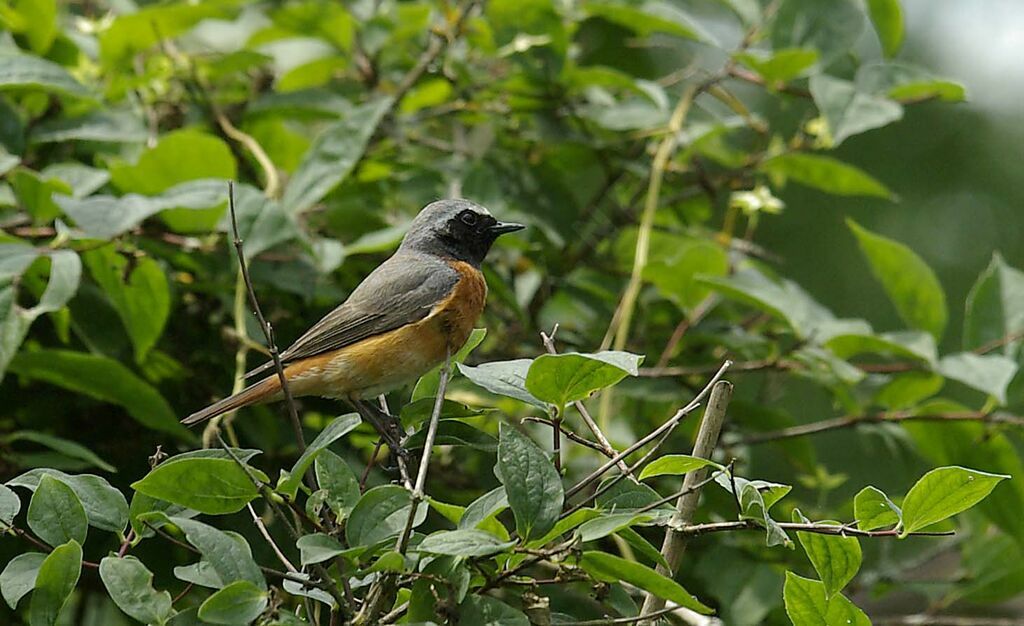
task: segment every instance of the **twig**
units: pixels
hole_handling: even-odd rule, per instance
[[[748,435],[730,443],[740,445],[753,445],[854,427],[859,425],[890,422],[895,423],[910,421],[954,422],[979,422],[997,424],[1007,424],[1024,428],[1024,417],[1013,415],[978,411],[928,414],[915,414],[907,412],[885,413],[862,415],[850,415],[794,426],[772,431]]]
[[[674,353],[676,348],[688,330],[702,320],[714,307],[719,302],[719,298],[714,294],[710,294],[696,306],[692,309],[690,313],[677,325],[665,346],[655,368],[665,368]]]
[[[731,477],[732,472],[730,463],[730,467],[723,469],[718,469],[702,480],[692,485],[684,487],[680,490],[670,495],[648,504],[636,510],[636,514],[642,514],[688,494],[696,492],[704,486],[712,482],[720,475],[724,472],[729,472]]]
[[[719,381],[714,384],[709,401],[699,428],[692,453],[697,458],[710,459],[713,455],[732,395],[733,385],[727,381]],[[705,479],[708,471],[706,467],[702,467],[686,474],[683,483],[683,489],[692,489],[679,497],[671,523],[673,527],[688,525],[692,519],[699,501],[700,491],[695,487]],[[687,544],[687,536],[671,528],[666,532],[661,551],[668,568],[661,564],[657,565],[657,571],[663,575],[673,577],[682,559]],[[647,615],[661,609],[666,601],[653,593],[647,592],[640,615]]]
[[[298,573],[298,571],[287,558],[273,539],[261,518],[256,513],[251,503],[245,504],[254,522],[261,534],[271,547],[277,557],[290,573]]]
[[[646,620],[670,614],[679,609],[681,607],[673,605],[668,607],[660,609],[649,614],[631,617],[607,618],[580,621],[578,622],[572,622],[573,626],[611,626],[623,624],[634,624]]]
[[[566,492],[566,498],[570,497],[584,488],[591,483],[599,478],[612,467],[617,465],[618,461],[627,457],[666,432],[674,428],[681,420],[698,407],[703,399],[731,365],[731,361],[725,361],[706,386],[685,406],[678,410],[672,417],[659,427],[627,448],[623,452],[616,454],[613,458],[583,479]]]
[[[276,370],[288,408],[296,440],[300,453],[305,452],[306,446],[301,424],[295,404],[281,360],[276,342],[273,328],[264,316],[257,298],[245,259],[242,240],[239,234],[234,199],[234,181],[229,181],[228,197],[233,237],[233,241],[242,275],[252,307],[267,341],[268,348]]]
[[[1024,626],[1024,619],[968,616],[950,616],[936,615],[924,613],[916,615],[892,616],[873,618],[873,622],[881,626]]]
[[[605,455],[613,459],[617,453],[615,449],[591,415],[582,401],[576,401],[572,403],[584,422],[597,439]],[[542,341],[547,352],[553,355],[558,353],[554,343],[554,338],[558,328],[557,324],[552,330],[550,335],[541,332]],[[630,473],[624,460],[620,459],[616,464],[622,472],[628,474],[636,483],[636,479]]]
[[[370,473],[375,463],[378,454],[383,445],[383,439],[381,436],[377,441],[365,469],[364,470],[359,482],[360,492],[364,492],[366,488],[366,484]]]
[[[23,529],[13,526],[6,526],[6,528],[18,536],[44,551],[49,553],[53,551],[53,547],[50,546]],[[99,564],[92,562],[83,560],[82,563],[83,566],[95,569],[99,567]]]
[[[416,83],[431,65],[437,59],[447,46],[448,40],[438,36],[434,36],[413,67],[405,75],[392,95],[392,108],[397,107],[403,97]],[[469,14],[476,4],[476,0],[471,0],[464,5],[455,19],[450,25],[450,32],[453,39],[460,34]]]
[[[559,422],[558,427],[561,433],[573,442],[594,450],[610,458],[614,453],[609,454],[599,443],[589,440],[568,428],[563,423]],[[547,426],[555,427],[555,421],[548,418],[533,416],[528,416],[523,418],[522,422],[532,422],[546,425]]]
[[[901,537],[901,531],[896,529],[867,531],[854,528],[848,525],[834,525],[815,523],[778,522],[779,527],[784,530],[837,536],[882,537]],[[733,520],[735,521],[715,522],[686,526],[679,528],[675,532],[688,536],[697,536],[717,532],[726,532],[744,530],[764,530],[764,527],[753,520]],[[955,535],[955,531],[920,531],[907,534],[907,536],[936,537],[951,536]]]

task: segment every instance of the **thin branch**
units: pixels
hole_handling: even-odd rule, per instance
[[[300,453],[305,452],[306,446],[301,424],[295,404],[281,360],[276,342],[273,328],[264,316],[255,292],[245,259],[242,239],[239,234],[234,198],[234,181],[229,181],[228,197],[234,245],[243,279],[248,293],[250,302],[267,341],[268,348],[276,370],[288,408],[289,414]]]
[[[978,422],[994,424],[1003,424],[1024,427],[1024,417],[1008,414],[976,411],[928,414],[916,414],[908,412],[882,413],[863,415],[850,415],[794,426],[772,431],[748,435],[729,443],[740,445],[756,445],[769,442],[855,427],[862,424],[873,424],[889,422],[894,423],[909,421],[954,422]]]
[[[6,526],[6,529],[11,531],[16,535],[27,541],[42,550],[48,553],[52,552],[53,548],[23,529],[13,526]],[[82,566],[95,569],[99,567],[99,564],[92,562],[82,560]]]
[[[681,561],[686,548],[687,536],[673,529],[676,527],[689,525],[698,506],[700,494],[699,484],[704,481],[708,472],[707,467],[702,467],[686,474],[683,480],[683,493],[677,501],[676,511],[671,520],[672,527],[666,532],[661,550],[668,567],[661,564],[657,565],[657,571],[663,575],[673,577]],[[692,453],[694,457],[710,460],[714,452],[732,395],[733,385],[727,381],[719,381],[714,384],[709,401],[699,428]],[[664,607],[665,600],[653,593],[647,592],[640,615],[648,615]]]
[[[883,626],[1024,626],[1024,619],[1016,618],[983,617],[975,616],[952,616],[936,615],[924,613],[916,615],[892,616],[873,618],[873,623]]]
[[[786,531],[805,532],[836,536],[880,537],[901,537],[901,531],[895,529],[867,531],[857,529],[847,525],[831,525],[816,523],[804,523],[778,522],[779,527]],[[727,532],[745,530],[756,530],[763,531],[764,527],[753,520],[737,520],[724,522],[715,522],[681,527],[674,532],[689,536],[696,536],[719,532]],[[955,535],[955,531],[921,531],[907,534],[909,536],[938,537]]]
[[[681,608],[675,604],[647,614],[633,617],[607,618],[572,622],[573,626],[611,626],[625,624],[635,624],[647,620],[670,614]]]
[[[698,407],[703,399],[731,365],[731,361],[725,361],[706,386],[685,406],[678,410],[670,419],[653,431],[633,444],[583,479],[566,492],[566,498],[570,497],[598,479],[612,467],[617,465],[618,461],[627,457],[657,438],[664,433],[671,430],[684,418]]]
[[[476,0],[472,0],[465,3],[459,12],[454,21],[450,22],[450,39],[439,36],[432,37],[427,47],[420,56],[414,66],[405,75],[396,88],[395,92],[392,94],[393,102],[392,108],[397,107],[403,97],[416,83],[447,47],[450,41],[455,39],[461,32],[470,13],[476,4]]]
[[[570,429],[561,422],[559,422],[558,427],[561,433],[573,442],[596,451],[610,458],[614,456],[614,452],[610,454],[597,442],[589,440]],[[556,427],[554,420],[548,418],[533,416],[528,416],[523,418],[522,422],[532,422],[541,424],[552,427]]]
[[[299,572],[291,563],[283,553],[280,548],[273,539],[261,518],[257,515],[251,503],[247,503],[247,508],[250,513],[254,523],[257,527],[261,534],[271,547],[278,559],[286,568],[288,572],[297,573]]]
[[[714,294],[710,294],[691,310],[689,315],[685,316],[683,320],[677,325],[665,346],[660,357],[657,362],[655,368],[665,368],[685,334],[692,327],[699,323],[716,305],[720,299]]]
[[[637,509],[636,514],[644,513],[654,509],[688,494],[698,491],[704,486],[714,481],[720,475],[725,472],[729,472],[730,476],[732,475],[732,465],[726,468],[717,470],[695,484],[687,486],[676,492],[668,496],[666,496]]]

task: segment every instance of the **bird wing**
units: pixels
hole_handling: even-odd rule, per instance
[[[399,253],[387,260],[364,279],[345,302],[326,315],[279,356],[284,364],[346,347],[367,338],[384,333],[421,320],[449,294],[459,280],[458,272],[440,259],[413,253]],[[273,362],[268,362],[246,373],[247,378],[265,372],[273,367]]]

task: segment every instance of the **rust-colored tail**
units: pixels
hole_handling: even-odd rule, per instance
[[[253,384],[238,393],[223,399],[201,410],[196,412],[181,420],[182,424],[191,425],[196,424],[225,413],[247,406],[271,399],[280,389],[280,383],[277,376],[272,376]]]

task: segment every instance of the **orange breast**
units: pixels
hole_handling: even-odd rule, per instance
[[[329,397],[372,397],[413,381],[443,361],[447,354],[453,354],[465,343],[484,307],[487,289],[482,273],[467,263],[455,261],[449,263],[459,274],[460,279],[448,297],[438,303],[428,316],[418,322],[375,336],[338,350],[302,360],[289,366],[286,372],[295,395],[317,395]]]

